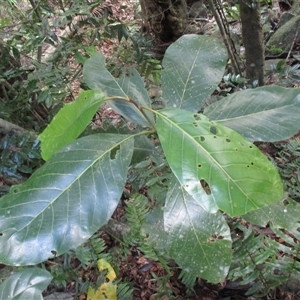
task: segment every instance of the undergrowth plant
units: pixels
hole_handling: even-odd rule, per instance
[[[113,48],[113,52],[110,58],[108,58],[108,64],[110,73],[115,77],[119,77],[125,65],[128,66],[132,66],[136,67],[141,75],[146,79],[152,80],[155,84],[159,84],[160,80],[161,66],[161,62],[155,58],[155,53],[151,50],[152,46],[152,41],[151,37],[145,34],[138,32],[139,28],[136,28],[135,24],[128,24],[126,29],[124,24],[118,24],[111,27],[112,34],[118,32],[118,39],[119,43],[116,43]]]
[[[0,33],[1,41],[0,47],[2,58],[0,65],[1,75],[1,86],[0,99],[3,104],[2,112],[6,114],[5,119],[18,124],[26,128],[33,128],[38,132],[47,125],[61,106],[63,101],[68,97],[72,100],[75,98],[72,91],[74,82],[78,81],[82,74],[82,65],[99,44],[103,38],[119,36],[123,37],[122,33],[126,28],[120,21],[117,28],[115,24],[116,18],[108,18],[104,1],[97,1],[77,0],[75,1],[61,1],[54,3],[47,1],[28,1],[10,2],[2,1],[5,9],[1,15],[2,24]],[[76,60],[70,60],[72,56]]]
[[[32,134],[26,133],[16,135],[18,134],[8,134],[3,136],[0,141],[0,172],[2,175],[2,181],[4,186],[7,180],[15,180],[15,183],[24,181],[24,180],[28,174],[32,174],[35,169],[42,165],[42,160],[40,155],[39,146],[39,141]]]
[[[186,34],[169,47],[163,59],[161,76],[162,96],[165,108],[158,110],[153,109],[142,79],[135,69],[126,70],[120,78],[114,78],[106,68],[104,56],[98,52],[85,62],[83,72],[85,84],[91,89],[81,93],[75,102],[65,105],[39,137],[45,164],[35,172],[24,184],[12,187],[9,194],[2,198],[0,204],[0,263],[18,266],[34,265],[78,247],[109,221],[118,204],[132,170],[145,162],[153,167],[149,174],[152,178],[144,178],[144,185],[148,185],[147,196],[150,211],[145,218],[139,215],[146,243],[159,254],[174,260],[182,270],[183,281],[190,284],[194,278],[199,277],[215,284],[225,279],[236,260],[236,256],[232,254],[232,247],[239,248],[233,242],[228,220],[232,217],[241,217],[251,224],[264,227],[269,223],[273,231],[288,242],[296,258],[298,246],[282,228],[297,238],[300,234],[290,221],[290,215],[299,223],[299,207],[292,199],[284,197],[283,184],[276,168],[252,141],[278,141],[291,137],[299,130],[300,90],[275,86],[250,89],[233,94],[204,108],[203,113],[198,113],[223,77],[228,53],[217,38]],[[84,135],[84,131],[100,105],[104,102],[128,121],[129,127],[121,132],[108,132]],[[30,290],[38,295],[51,279],[51,274],[44,270],[28,268],[26,273],[32,286]],[[285,256],[286,264],[282,270],[297,273],[298,268],[293,258]],[[4,283],[0,288],[0,298],[14,297]],[[232,278],[243,277],[244,273],[231,271]],[[272,264],[268,267],[281,271],[281,265]],[[33,280],[38,277],[43,284],[36,286]],[[29,292],[24,282],[19,291]],[[254,265],[267,261],[254,258]],[[253,255],[246,251],[242,257]]]
[[[286,143],[275,144],[278,149],[278,157],[276,157],[276,164],[278,168],[284,183],[285,189],[290,197],[298,202],[300,201],[300,172],[299,168],[300,160],[300,141],[299,137],[290,140]]]

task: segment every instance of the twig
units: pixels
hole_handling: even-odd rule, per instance
[[[30,3],[40,23],[41,22],[42,24],[42,16],[39,8],[39,4],[37,4],[36,5],[35,0],[29,0]],[[38,62],[41,62],[42,56],[42,46],[40,46],[42,45],[38,46],[37,53],[37,58]]]
[[[296,40],[298,36],[299,26],[296,31],[295,36],[292,43],[286,59],[285,62],[286,64],[290,56],[292,50],[294,46]]]
[[[0,120],[0,132],[8,133],[9,132],[13,131],[17,133],[18,134],[20,134],[26,131],[25,129],[8,121],[4,120],[1,117]]]
[[[224,23],[224,19],[221,12],[222,10],[219,5],[218,1],[210,0],[208,0],[211,12],[212,12],[215,19],[219,28],[220,32],[228,52],[230,58],[234,69],[236,74],[241,74],[241,72],[237,58],[235,54],[236,51],[233,50],[234,45],[230,36],[229,32],[225,26]]]

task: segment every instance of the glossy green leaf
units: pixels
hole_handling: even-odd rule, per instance
[[[12,275],[3,282],[0,286],[0,299],[21,300],[30,299],[39,300],[43,300],[42,293],[47,287],[50,283],[52,279],[51,274],[46,270],[34,267],[35,268],[29,268],[19,271]]]
[[[4,196],[0,202],[0,261],[5,264],[18,265],[36,264],[54,256],[64,253],[70,249],[75,248],[88,239],[93,233],[107,222],[113,213],[118,203],[123,190],[126,177],[133,150],[133,137],[126,135],[101,134],[84,137],[77,140],[59,151],[44,165],[39,169],[22,185],[13,187],[8,195]]]
[[[55,152],[73,141],[82,133],[89,123],[99,107],[99,106],[105,99],[104,95],[99,91],[85,91],[79,95],[76,101],[67,104],[62,108],[43,132],[39,136],[41,143],[42,156],[45,161],[49,160]]]
[[[212,104],[204,109],[204,114],[212,120],[217,120],[218,122],[235,130],[241,134],[247,139],[251,141],[266,141],[271,142],[283,140],[292,136],[298,132],[300,128],[299,120],[300,110],[300,89],[289,89],[277,86],[267,86],[258,88],[246,90],[235,93]]]
[[[119,78],[114,78],[106,68],[105,65],[105,57],[100,53],[96,53],[89,59],[88,59],[84,65],[83,72],[84,80],[91,89],[98,89],[104,92],[109,97],[115,98],[114,102],[109,100],[108,105],[114,110],[125,118],[143,126],[152,126],[154,123],[154,119],[153,114],[149,111],[145,111],[141,112],[140,107],[151,107],[151,101],[145,88],[144,83],[138,72],[134,69],[130,69]],[[133,104],[131,100],[133,100],[135,104]],[[123,98],[121,100],[117,98]]]
[[[162,82],[162,93],[167,108],[181,108],[196,112],[201,108],[206,100],[214,91],[218,84],[221,80],[224,73],[227,60],[227,51],[221,40],[210,36],[192,34],[185,35],[180,38],[169,47],[166,52],[162,63],[163,69],[161,74]]]
[[[210,122],[206,116],[177,109],[167,109],[157,112],[157,131],[167,160],[173,172],[186,191],[196,199],[205,210],[213,213],[220,209],[232,216],[241,215],[259,208],[279,201],[283,193],[282,182],[276,169],[260,151],[260,150],[236,132],[216,122]]]
[[[171,256],[182,269],[189,273],[215,283],[222,281],[226,276],[229,270],[232,255],[230,230],[223,216],[220,212],[213,214],[209,213],[202,208],[199,203],[184,190],[177,181],[170,190],[167,196],[164,211],[164,218],[165,230],[168,234],[167,242]]]

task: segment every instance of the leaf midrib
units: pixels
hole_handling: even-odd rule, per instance
[[[19,229],[13,234],[10,237],[4,244],[4,245],[16,234],[20,232],[33,223],[47,208],[52,206],[52,204],[60,198],[65,192],[67,190],[77,181],[84,175],[87,170],[91,168],[108,153],[117,146],[134,137],[130,135],[127,135],[127,137],[119,142],[110,147],[106,150],[96,159],[79,174],[74,179],[66,188],[60,191],[62,192],[58,195],[50,202],[46,205],[44,209],[43,209],[28,223],[24,226]],[[32,189],[24,191],[27,192],[35,189]],[[53,226],[53,223],[50,225]]]
[[[252,203],[252,205],[258,208],[258,207],[245,193],[237,183],[233,179],[223,168],[210,154],[207,150],[203,147],[189,134],[181,128],[178,124],[173,122],[170,118],[168,118],[162,114],[158,112],[156,112],[158,115],[168,121],[175,127],[185,135],[191,140],[206,153],[208,157],[210,157],[212,161],[216,163],[216,164],[223,172],[235,185],[241,192],[246,198],[248,200]],[[231,204],[232,210],[231,208],[232,213],[234,211],[233,204]],[[218,204],[217,207],[219,207]]]
[[[271,112],[275,110],[275,111],[282,108],[290,107],[294,107],[295,105],[295,103],[287,105],[283,106],[285,107],[280,106],[279,108],[277,107],[270,109],[257,112],[255,112],[238,116],[230,118],[218,119],[212,119],[219,122],[234,121],[247,117],[247,118],[250,117],[260,115],[264,113],[265,112]],[[214,110],[210,113],[212,114],[214,111]],[[236,108],[235,112],[237,110]],[[210,114],[207,115],[210,116]],[[205,114],[205,111],[204,112]]]

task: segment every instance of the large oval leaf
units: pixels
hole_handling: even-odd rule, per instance
[[[208,36],[191,34],[192,35],[185,35],[180,38],[169,47],[166,52],[163,60],[162,81],[162,92],[166,107],[171,108],[175,107],[189,110],[195,112],[199,111],[205,101],[213,92],[221,80],[224,73],[227,60],[227,51],[220,39]]]
[[[182,269],[189,273],[215,283],[220,282],[225,278],[229,270],[232,255],[230,230],[223,216],[220,212],[213,214],[209,213],[202,208],[196,200],[187,193],[177,181],[170,190],[167,196],[164,211],[164,218],[165,230],[168,234],[168,238],[167,242],[171,256]]]
[[[35,268],[28,268],[20,271],[12,275],[7,279],[0,285],[0,299],[4,299],[17,300],[26,299],[43,300],[42,293],[47,287],[50,283],[52,279],[51,274],[46,270],[34,267]]]
[[[215,122],[211,122],[203,115],[193,114],[184,110],[172,109],[157,111],[157,131],[167,160],[175,175],[186,191],[198,201],[204,209],[210,212],[216,212],[218,208],[233,216],[246,214],[248,212],[279,201],[283,194],[282,182],[276,169],[258,149],[236,132]]]
[[[106,68],[105,63],[105,56],[101,53],[97,52],[90,58],[86,61],[83,67],[83,71],[84,81],[88,86],[88,87],[92,89],[96,89],[100,90],[104,92],[106,96],[117,96],[126,98],[127,95],[117,81]]]
[[[99,91],[86,91],[81,93],[75,101],[67,104],[62,108],[43,132],[39,136],[41,143],[42,156],[45,161],[49,160],[54,153],[74,140],[82,133],[89,123],[96,112],[100,105],[105,99],[104,95]]]
[[[0,202],[0,261],[5,264],[16,265],[36,264],[56,255],[59,255],[78,246],[86,240],[98,229],[107,222],[116,208],[123,190],[129,164],[131,160],[134,139],[130,136],[124,135],[102,134],[89,136],[79,139],[56,153],[48,162],[34,173],[23,185],[13,187],[9,194],[3,197]]]
[[[109,97],[115,98],[115,101],[109,101],[109,105],[118,113],[127,119],[143,126],[152,126],[154,123],[154,118],[152,113],[148,111],[141,112],[140,107],[151,107],[151,101],[146,90],[142,79],[138,72],[134,69],[130,69],[119,78],[114,78],[105,66],[105,57],[100,53],[95,53],[92,57],[85,62],[83,70],[84,82],[92,89],[97,89],[102,91]],[[123,98],[123,100],[117,99],[119,98]],[[130,100],[132,99],[135,104]]]
[[[241,134],[247,139],[251,141],[267,141],[271,142],[283,140],[292,136],[298,132],[300,128],[299,120],[300,112],[300,89],[289,89],[277,86],[268,86],[237,92],[210,105],[204,110],[204,114],[212,120],[217,120],[218,122],[235,130]]]

